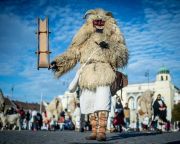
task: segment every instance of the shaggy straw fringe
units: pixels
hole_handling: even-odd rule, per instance
[[[79,83],[82,88],[94,89],[98,86],[102,86],[109,85],[113,82],[115,78],[115,74],[111,67],[115,69],[119,67],[124,67],[128,62],[128,51],[125,45],[125,41],[123,35],[118,27],[114,18],[106,15],[107,12],[101,9],[95,9],[96,14],[89,17],[86,22],[81,28],[77,34],[75,35],[71,44],[68,51],[63,54],[59,56],[55,59],[56,63],[57,63],[58,69],[55,74],[58,78],[71,69],[76,65],[79,60],[82,67],[83,63],[86,63],[90,55],[95,51],[99,49],[93,56],[83,70],[80,77]],[[99,12],[102,15],[104,12],[104,19],[106,20],[104,28],[103,33],[96,33],[94,28],[92,24],[92,18],[98,16]],[[98,44],[103,41],[107,42],[109,46],[109,49],[102,49]]]
[[[63,106],[63,103],[61,99],[59,98],[55,98],[45,107],[48,117],[48,118],[52,118],[53,114],[57,120],[58,120],[60,112],[62,112],[66,107],[67,106]],[[71,115],[74,111],[76,106],[76,103],[75,98],[69,98],[68,103],[68,109],[71,113]]]
[[[149,118],[151,118],[152,114],[152,112],[151,108],[152,110],[152,105],[151,104],[153,100],[153,98],[154,92],[148,89],[148,90],[145,91],[140,98],[138,104],[140,107],[140,111],[141,111],[145,114],[143,115],[139,115],[141,118],[146,116],[147,113]]]
[[[57,120],[58,120],[60,112],[63,110],[62,103],[60,99],[56,98],[52,100],[50,104],[46,107],[45,107],[47,114],[47,115],[49,119],[53,117],[53,114]]]
[[[115,74],[110,65],[106,63],[91,63],[93,64],[89,64],[85,66],[81,74],[79,79],[79,83],[81,88],[86,88],[92,90],[96,88],[98,86],[103,86],[110,85],[115,79]]]

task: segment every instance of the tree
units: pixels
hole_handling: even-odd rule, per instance
[[[174,105],[174,109],[172,111],[172,120],[175,121],[180,121],[180,103]]]

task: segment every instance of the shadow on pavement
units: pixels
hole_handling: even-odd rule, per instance
[[[173,142],[169,142],[166,144],[180,144],[180,141],[171,141]]]
[[[125,133],[117,133],[117,135],[115,136],[108,137],[107,141],[115,140],[128,138],[132,137],[147,136],[161,134],[160,132],[143,132],[145,133],[139,132],[134,133],[136,132],[127,132]]]

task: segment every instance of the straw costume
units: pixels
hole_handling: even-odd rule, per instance
[[[75,86],[79,85],[81,89],[80,103],[81,113],[85,114],[89,114],[90,121],[92,126],[92,134],[86,139],[96,139],[100,141],[106,140],[106,134],[105,134],[107,122],[108,113],[110,110],[111,98],[111,94],[110,87],[115,79],[116,75],[115,69],[126,66],[128,61],[128,51],[126,47],[124,38],[111,12],[104,11],[103,9],[95,9],[87,11],[84,17],[86,21],[74,37],[70,46],[67,51],[63,54],[56,57],[52,63],[52,67],[55,72],[55,76],[59,77],[71,69],[79,62],[81,66],[77,73],[75,78],[70,85],[70,91],[75,90]]]

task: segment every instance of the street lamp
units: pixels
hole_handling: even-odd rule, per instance
[[[67,106],[66,107],[68,112],[68,100],[69,96],[67,96]]]
[[[15,85],[12,85],[11,90],[11,100],[13,98],[14,86]]]
[[[41,91],[41,95],[40,104],[40,112],[42,115],[42,103],[43,99],[42,101],[43,97],[43,93]]]
[[[148,88],[149,90],[149,71],[148,69],[145,73],[145,77],[147,77],[148,79]]]

